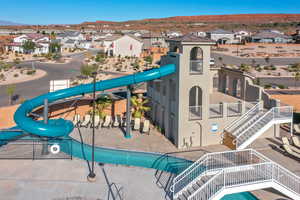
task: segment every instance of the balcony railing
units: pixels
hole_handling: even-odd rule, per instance
[[[211,104],[209,107],[209,118],[222,118],[223,116],[223,104]]]
[[[242,115],[242,103],[238,102],[239,103],[231,103],[227,105],[227,116],[229,117],[233,117]]]
[[[203,60],[191,60],[190,63],[190,74],[203,74]]]
[[[189,119],[192,120],[201,120],[202,118],[202,106],[190,106],[189,109]]]

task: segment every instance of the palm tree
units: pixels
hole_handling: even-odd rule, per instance
[[[95,114],[100,116],[101,120],[102,118],[103,120],[106,115],[105,110],[106,109],[112,104],[112,99],[107,96],[104,96],[100,97],[100,98],[96,100],[96,110]]]
[[[7,85],[6,91],[8,95],[9,99],[9,105],[12,105],[12,98],[14,94],[16,87],[15,85],[9,85],[8,87]]]
[[[295,81],[295,89],[297,87],[297,83],[300,79],[300,74],[298,70],[294,75]]]
[[[150,110],[150,107],[144,105],[150,101],[147,99],[145,99],[142,97],[133,96],[131,99],[131,102],[134,110],[133,113],[133,117],[136,118],[141,118],[143,117],[145,112]]]
[[[270,57],[266,57],[265,60],[265,61],[267,64],[267,66],[270,62]]]
[[[222,57],[218,57],[218,59],[221,64],[222,66],[223,64],[223,58]]]

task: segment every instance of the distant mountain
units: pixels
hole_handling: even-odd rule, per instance
[[[14,22],[8,21],[0,20],[0,26],[16,26],[25,25],[23,24]]]

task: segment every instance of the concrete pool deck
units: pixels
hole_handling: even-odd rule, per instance
[[[0,175],[0,193],[1,199],[10,200],[97,200],[118,199],[117,190],[120,190],[121,197],[125,200],[135,200],[146,199],[144,200],[164,199],[165,194],[164,190],[160,188],[156,185],[155,170],[135,167],[131,167],[111,165],[106,165],[102,167],[95,165],[95,169],[97,180],[94,184],[87,182],[86,177],[88,174],[88,168],[86,162],[77,159],[71,160],[41,160],[37,161],[25,160],[1,160]]]
[[[87,162],[73,158],[73,160],[0,160],[0,196],[5,198],[5,200],[19,200],[24,199],[37,200],[41,199],[50,200],[107,200],[109,193],[115,195],[115,199],[118,199],[116,191],[120,189],[123,199],[138,200],[142,199],[147,200],[164,200],[169,187],[168,184],[171,174],[144,168],[105,164],[102,171],[102,167],[95,165],[97,179],[97,183],[88,183],[86,179],[88,172]],[[114,128],[112,129],[101,129],[96,131],[96,144],[99,146],[142,151],[150,151],[170,154],[176,156],[192,160],[196,160],[204,154],[208,152],[215,152],[229,150],[224,145],[213,145],[201,148],[194,148],[187,150],[179,150],[162,135],[156,131],[151,132],[150,135],[144,135],[134,132],[132,139],[125,139],[121,130]],[[251,147],[257,150],[276,162],[300,176],[300,170],[299,161],[281,154],[280,149],[273,149],[271,145],[279,147],[281,141],[274,139],[258,139]],[[251,192],[260,199],[265,200],[281,200],[290,199],[273,190],[261,190]],[[91,129],[81,129],[85,142],[90,143]],[[74,138],[78,137],[77,129],[71,134]],[[157,184],[158,179],[163,188],[160,188]],[[112,185],[111,193],[108,185]],[[159,176],[155,176],[158,172]],[[109,199],[113,199],[111,195]]]

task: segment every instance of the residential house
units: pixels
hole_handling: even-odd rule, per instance
[[[207,33],[203,31],[198,31],[190,33],[198,37],[206,37],[207,35]]]
[[[238,42],[235,39],[235,34],[231,31],[224,30],[222,29],[217,29],[219,30],[215,30],[207,33],[207,35],[210,39],[215,41],[219,44],[230,44]]]
[[[75,31],[68,31],[66,32],[65,32],[57,34],[56,39],[60,41],[62,46],[62,49],[65,51],[76,48],[81,48],[81,46],[80,44],[85,42],[86,41],[86,37],[82,33]]]
[[[248,40],[246,39],[250,36],[250,32],[243,30],[238,30],[240,31],[235,31],[234,34],[235,39],[238,40],[239,44],[240,43],[245,40]]]
[[[149,49],[151,47],[159,47],[164,48],[168,47],[168,46],[163,35],[160,33],[150,32],[142,35],[141,38],[144,44],[144,49]]]
[[[299,26],[296,30],[296,33],[292,35],[293,39],[295,42],[295,43],[300,44],[300,28]]]
[[[177,31],[170,31],[165,33],[166,37],[171,38],[179,37],[183,35],[181,32]]]
[[[104,50],[108,55],[113,56],[119,56],[123,57],[128,56],[133,56],[138,57],[141,55],[143,47],[143,42],[139,39],[133,36],[129,35],[116,35],[111,37],[105,38],[103,42]]]
[[[27,53],[40,54],[45,53],[43,54],[47,54],[49,51],[50,38],[46,35],[34,33],[32,34],[24,34],[14,38],[12,43],[8,43],[6,46],[6,50],[9,51],[11,51],[25,53],[25,50],[23,48],[23,44],[27,41],[31,41],[35,43],[35,50],[32,52],[26,52]]]
[[[285,35],[280,33],[269,31],[262,31],[252,36],[252,42],[257,43],[291,43],[293,40],[294,39],[290,36]]]

